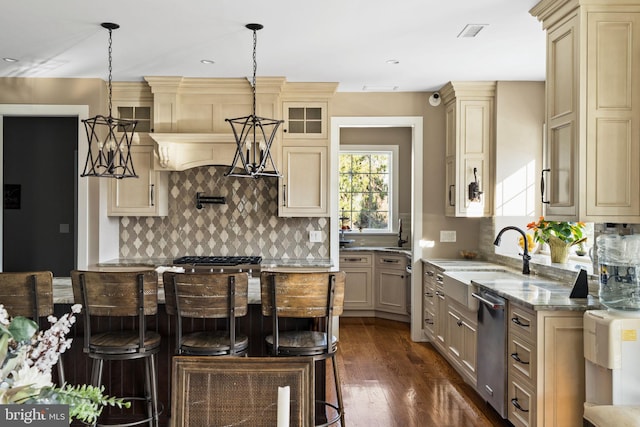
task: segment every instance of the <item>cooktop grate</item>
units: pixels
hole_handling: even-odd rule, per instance
[[[173,260],[173,264],[213,265],[226,266],[247,265],[253,264],[258,265],[262,262],[262,256],[184,256]]]

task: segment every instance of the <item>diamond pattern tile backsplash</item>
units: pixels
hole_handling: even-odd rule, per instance
[[[328,258],[329,218],[280,218],[277,213],[278,193],[278,182],[276,178],[261,178],[257,179],[225,177],[226,167],[214,166],[205,166],[177,172],[170,172],[168,217],[122,217],[120,223],[120,256],[124,258],[172,258],[187,255],[260,255],[266,258],[317,259]],[[201,210],[196,208],[196,195],[197,191],[206,196],[221,196],[226,198],[226,204],[204,204]],[[310,230],[321,230],[323,243],[309,243]]]

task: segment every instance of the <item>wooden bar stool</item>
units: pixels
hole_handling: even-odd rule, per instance
[[[249,341],[247,335],[238,335],[236,331],[236,318],[246,316],[248,309],[248,273],[186,273],[164,272],[163,277],[163,284],[165,292],[165,305],[167,314],[176,316],[176,353],[180,355],[225,356],[246,355]],[[221,318],[228,319],[227,328],[219,330],[212,330],[208,329],[188,332],[183,331],[183,320],[189,318]]]
[[[40,328],[45,327],[40,319],[54,314],[53,287],[53,274],[49,271],[34,271],[32,272],[0,272],[0,302],[5,308],[11,317],[20,316],[30,318],[39,324]],[[64,369],[61,355],[57,364],[58,372],[58,383],[61,385],[65,383]]]
[[[344,427],[344,408],[336,356],[338,348],[338,340],[332,333],[333,316],[339,316],[343,311],[345,272],[295,273],[261,272],[261,302],[263,315],[272,317],[273,333],[266,337],[267,346],[273,356],[310,356],[316,361],[331,359],[337,400],[337,406],[327,401],[317,401],[321,406],[333,408],[337,415],[319,426],[327,426],[340,421],[342,427]],[[280,331],[279,318],[315,318],[314,327],[308,330],[290,331]]]
[[[151,426],[157,427],[159,414],[158,401],[156,356],[160,349],[161,337],[157,332],[147,330],[146,316],[157,314],[157,300],[158,278],[156,271],[126,272],[111,272],[81,271],[73,270],[71,274],[74,297],[75,302],[83,305],[84,328],[84,352],[93,360],[91,377],[92,385],[101,386],[104,361],[124,361],[144,358],[145,368],[145,397],[126,397],[127,400],[144,400],[147,406],[145,418],[131,422],[110,425],[129,426],[147,423]],[[118,330],[101,328],[97,331],[92,330],[92,323],[96,322],[95,318],[100,316],[111,317],[131,318],[135,320],[130,328],[124,322],[112,322],[118,325],[126,325]]]

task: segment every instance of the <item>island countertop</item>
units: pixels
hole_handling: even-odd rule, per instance
[[[53,282],[53,296],[54,304],[73,304],[74,302],[72,286],[70,277],[54,277]],[[250,277],[248,285],[248,304],[260,304],[261,300],[260,291],[260,281],[259,277]],[[158,298],[158,304],[164,304],[165,300],[164,289],[161,279],[159,275]]]
[[[334,266],[331,258],[263,258],[260,264],[261,270],[266,270],[283,268],[297,268],[329,269]],[[116,259],[100,262],[96,264],[96,269],[105,268],[133,268],[137,267],[146,268],[155,268],[165,266],[174,266],[173,258],[116,258]]]

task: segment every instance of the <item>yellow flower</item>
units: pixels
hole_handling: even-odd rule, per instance
[[[531,252],[535,249],[536,245],[533,235],[529,234],[526,234],[528,246],[528,251]],[[521,248],[524,248],[524,240],[522,236],[521,235],[518,239],[518,243]]]

